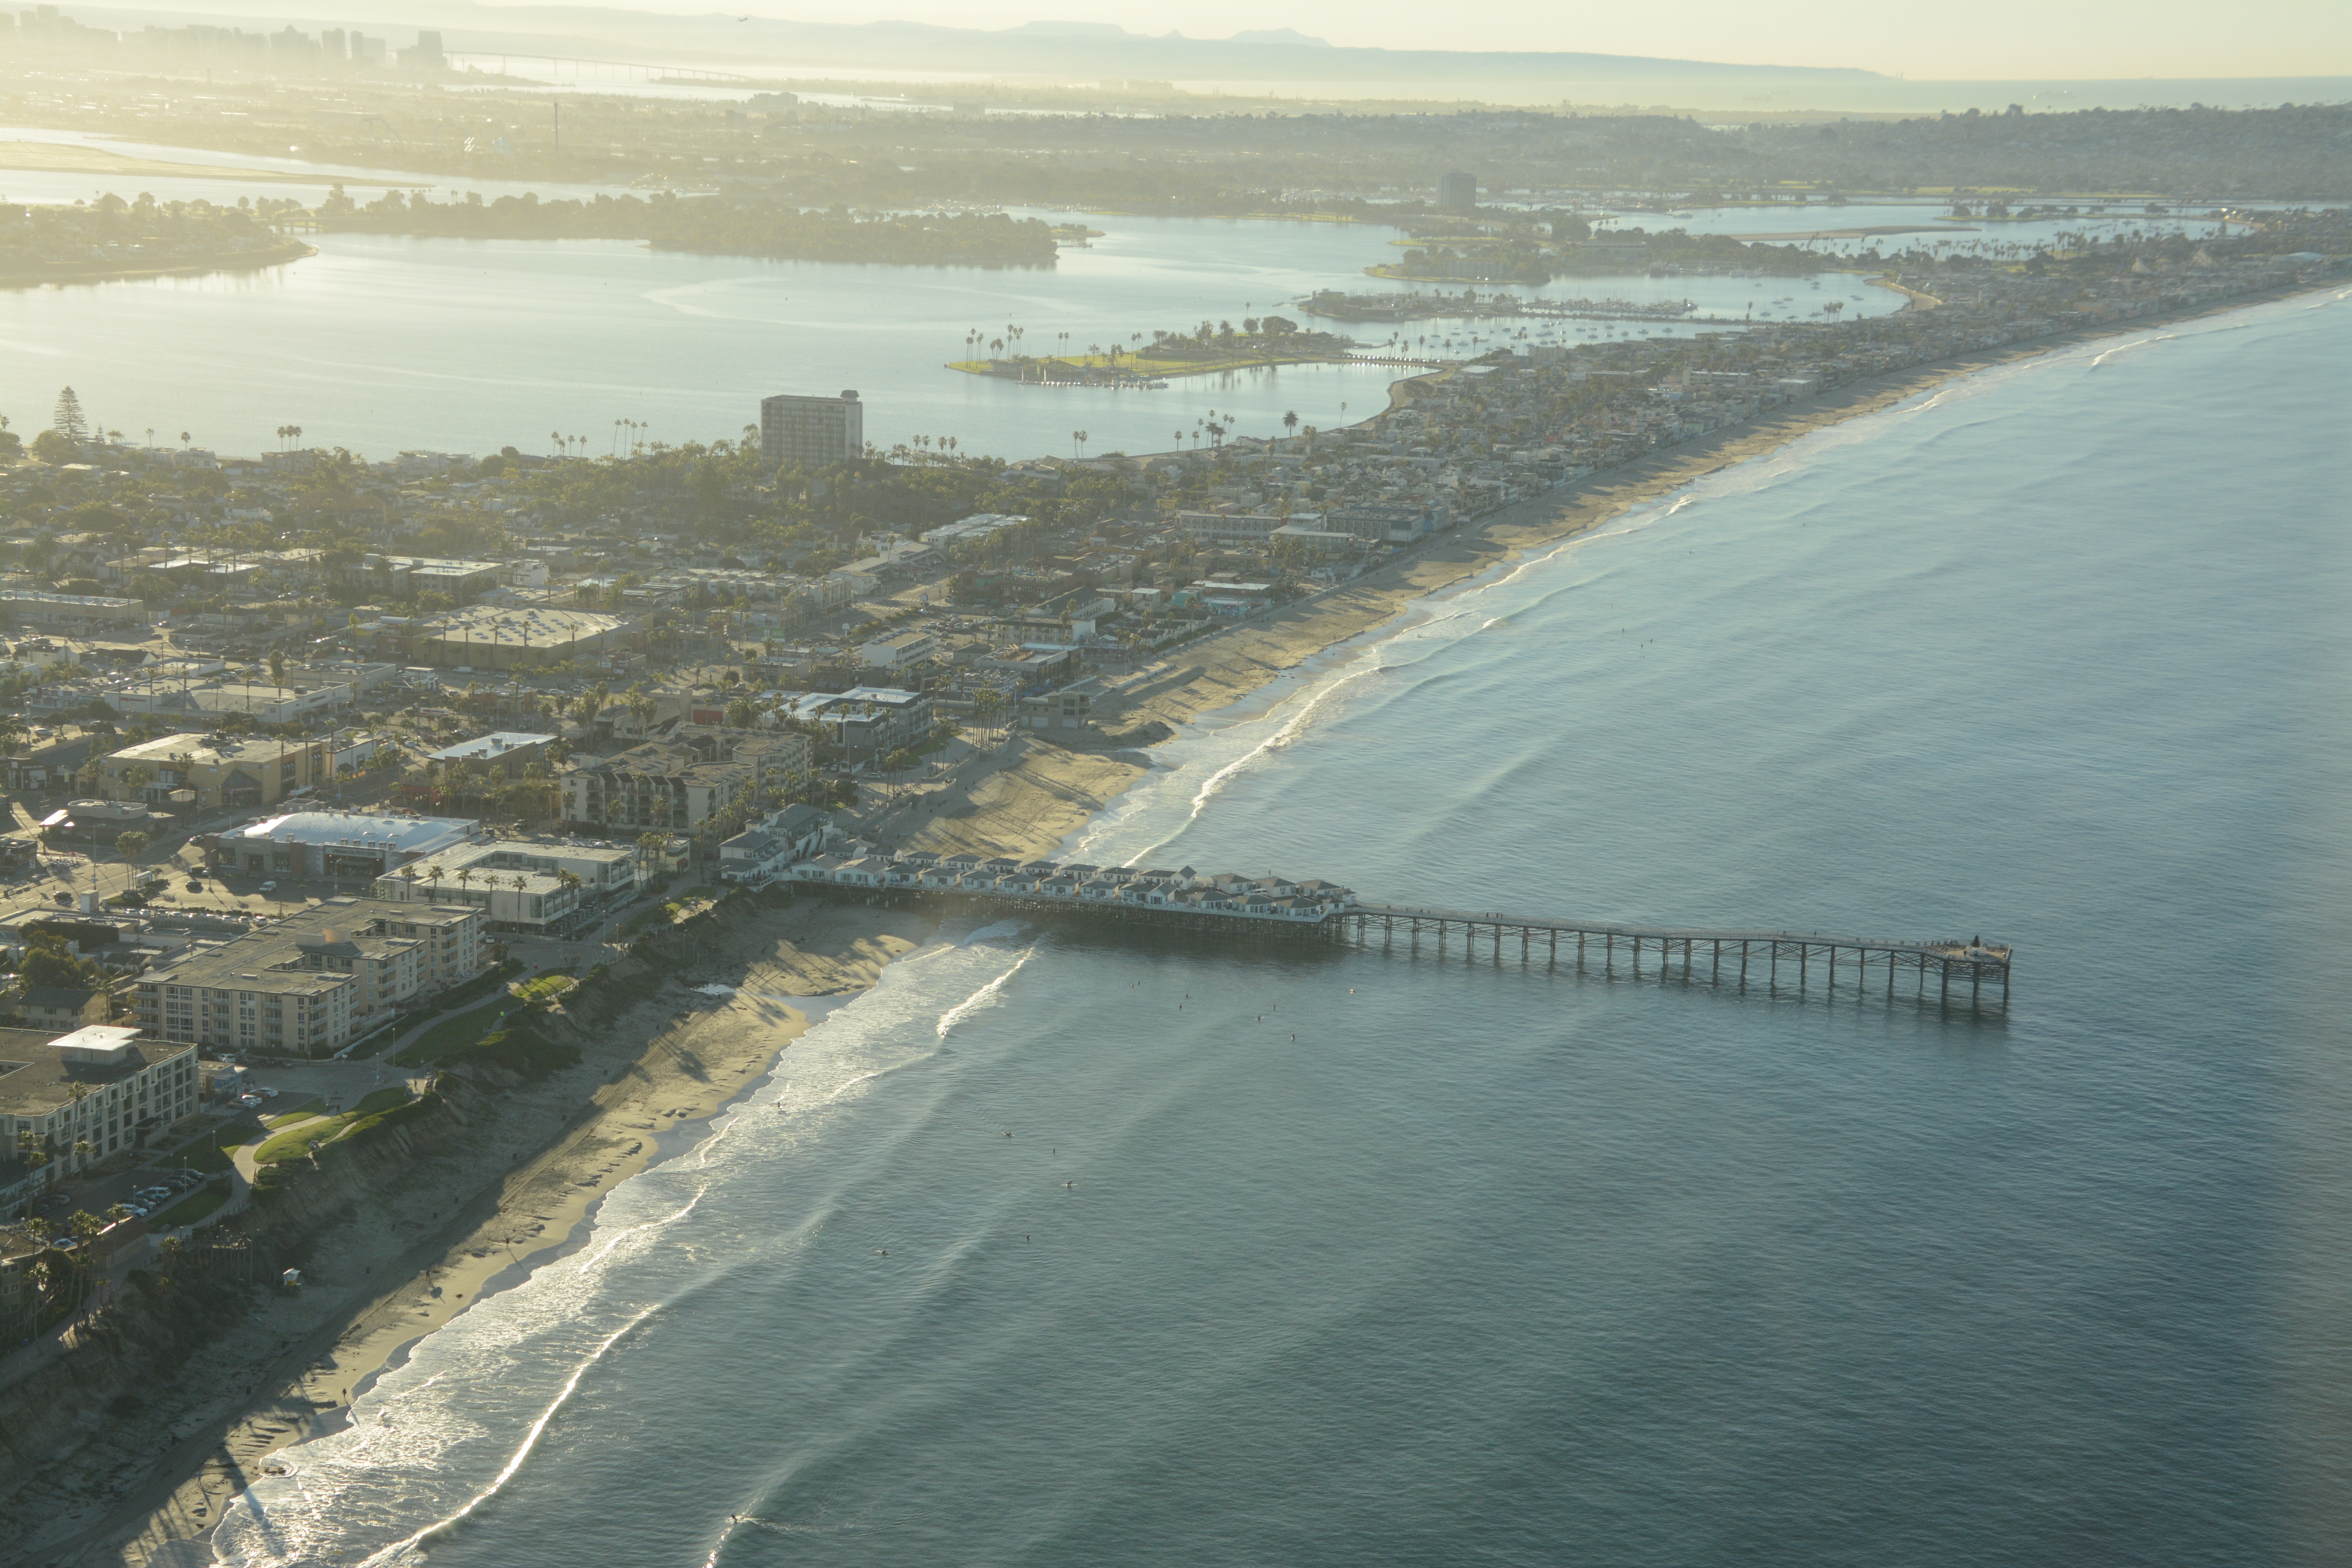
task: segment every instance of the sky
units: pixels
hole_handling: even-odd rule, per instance
[[[1609,5],[1572,5],[1558,0],[1488,0],[1456,7],[1416,0],[730,0],[750,15],[779,20],[847,23],[896,20],[997,29],[1035,21],[1108,22],[1139,33],[1220,39],[1244,30],[1290,29],[1339,45],[1405,48],[1594,52],[1745,64],[1852,67],[1916,79],[2014,80],[2352,76],[2352,0],[1969,0],[1948,5],[1886,5],[1885,0],[1619,0]],[[409,8],[400,0],[341,0],[329,7],[297,0],[144,0],[141,9],[311,20],[326,11],[397,25]],[[709,16],[721,8],[711,0],[603,0],[614,10]],[[499,8],[594,4],[598,0],[494,0]],[[456,13],[441,10],[443,26],[458,25]]]
[[[1565,50],[1762,64],[1855,67],[1914,79],[2019,79],[2352,75],[2352,4],[2336,0],[1979,0],[1944,6],[1891,5],[1880,0],[1678,0],[1674,4],[1561,5],[1559,0],[1490,0],[1460,8],[1415,0],[1120,0],[1115,4],[1047,0],[826,0],[823,5],[748,0],[745,11],[778,19],[848,22],[898,19],[961,26],[1005,27],[1034,20],[1107,21],[1138,32],[1219,38],[1244,29],[1292,28],[1336,44],[1403,48]],[[623,0],[631,8],[706,15],[715,8],[709,0]]]

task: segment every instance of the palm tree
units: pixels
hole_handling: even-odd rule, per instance
[[[1295,411],[1286,411],[1281,421],[1287,434],[1294,434],[1299,423],[1299,417]]]
[[[431,886],[434,896],[437,900],[437,889],[446,873],[438,864],[435,863],[427,867],[424,874]]]
[[[461,902],[464,896],[475,876],[470,867],[461,867],[456,874],[455,879],[461,890]]]

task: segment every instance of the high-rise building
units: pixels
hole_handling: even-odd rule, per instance
[[[861,405],[856,391],[845,389],[837,397],[784,395],[763,397],[761,405],[761,427],[763,458],[771,465],[781,466],[788,462],[813,468],[841,462],[861,455],[865,448]]]
[[[1440,177],[1437,206],[1444,211],[1456,213],[1475,212],[1477,203],[1477,182],[1475,173],[1458,170],[1446,172]]]

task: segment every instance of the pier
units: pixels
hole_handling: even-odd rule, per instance
[[[1777,989],[1788,984],[1801,994],[1815,986],[1834,995],[1843,973],[1854,994],[1896,995],[1899,975],[1913,978],[1912,997],[1927,1001],[1932,976],[1937,1005],[2008,1007],[2013,948],[1966,939],[1916,942],[1762,930],[1679,930],[1361,903],[1328,918],[1332,939],[1358,946],[1422,952],[1444,961],[1456,942],[1464,962],[1537,963],[1643,980],[1645,958],[1657,982]]]
[[[782,868],[777,880],[856,893],[887,902],[922,902],[967,912],[1146,926],[1171,931],[1329,942],[1468,963],[1511,963],[1660,982],[1834,996],[1842,982],[1855,993],[1895,997],[1907,975],[1912,999],[1939,1005],[2007,1010],[2014,950],[1979,939],[1906,941],[1756,929],[1683,930],[1368,902],[1348,889],[1326,881],[1076,864],[922,852],[893,855],[851,847]]]

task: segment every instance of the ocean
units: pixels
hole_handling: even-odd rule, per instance
[[[215,1534],[224,1563],[774,1564],[2328,1563],[2352,1556],[2352,1087],[2342,913],[2351,901],[2350,308],[2319,295],[2084,345],[1978,375],[1809,437],[1434,598],[1160,748],[1160,765],[1068,847],[1087,858],[1324,877],[1381,900],[1683,923],[2013,941],[2018,986],[2006,1016],[1840,991],[1796,996],[1421,954],[961,926],[829,1015],[710,1135],[614,1191],[577,1251],[470,1309],[359,1399],[350,1428],[290,1450]]]

